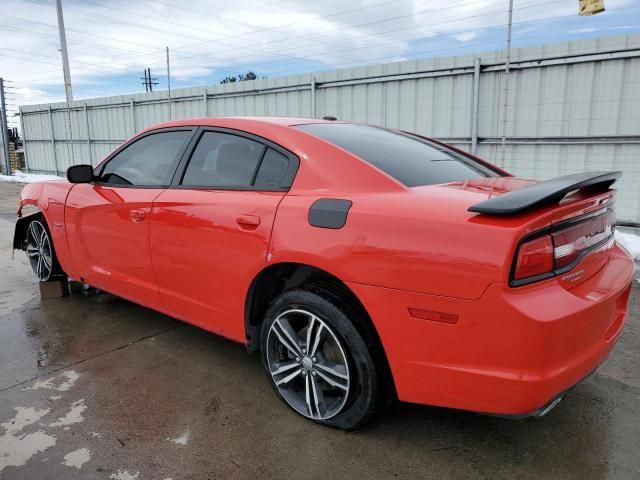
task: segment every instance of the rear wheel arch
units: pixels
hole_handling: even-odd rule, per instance
[[[318,294],[332,303],[339,305],[341,309],[346,311],[351,321],[362,336],[372,354],[381,356],[385,364],[385,374],[390,388],[394,391],[393,379],[386,354],[376,328],[364,306],[350,288],[337,277],[326,271],[310,265],[298,263],[278,263],[269,266],[262,270],[254,279],[249,287],[245,303],[245,328],[248,351],[254,352],[260,349],[260,335],[262,324],[268,309],[275,298],[287,291],[304,289]]]

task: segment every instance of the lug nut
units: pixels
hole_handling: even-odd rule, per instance
[[[302,353],[305,354],[306,354],[306,349],[302,349]]]
[[[313,357],[312,360],[313,363],[317,363],[317,358],[315,357]]]
[[[302,376],[306,376],[307,375],[307,371],[305,370],[302,371]]]
[[[314,370],[311,371],[313,372],[311,372],[313,376],[316,376],[317,374],[318,373]]]
[[[297,363],[300,363],[301,359],[300,361],[300,357],[296,357],[296,359],[295,359]]]

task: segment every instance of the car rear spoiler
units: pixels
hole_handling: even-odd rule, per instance
[[[469,207],[468,211],[493,215],[510,215],[519,213],[537,207],[557,203],[569,193],[577,190],[586,189],[595,192],[606,191],[621,175],[622,171],[612,172],[591,172],[572,174],[543,181],[515,190],[500,195]]]

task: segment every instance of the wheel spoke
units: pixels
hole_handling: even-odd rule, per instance
[[[43,228],[41,234],[40,239],[40,243],[39,241],[40,246],[44,247],[46,239],[47,239],[46,231]]]
[[[310,386],[313,381],[311,375],[307,375],[306,379],[305,380],[305,399],[309,415],[313,417],[317,416],[314,413],[313,406],[311,402],[311,391],[310,393],[311,388]]]
[[[321,370],[316,370],[318,376],[328,383],[330,385],[334,387],[339,388],[343,390],[348,391],[348,381],[344,383],[341,382],[332,378]]]
[[[299,343],[296,339],[298,336],[292,329],[288,321],[286,320],[279,319],[274,322],[274,326],[280,327],[278,328],[274,328],[274,332],[278,335],[278,337],[284,346],[291,351],[294,355],[299,357],[302,356],[302,352]]]
[[[39,254],[39,250],[36,248],[32,246],[27,246],[27,249],[26,249],[28,257],[34,258],[35,257]]]
[[[36,270],[36,272],[38,279],[41,279],[42,277],[42,272],[41,274],[42,266],[42,256],[40,255],[36,258],[38,258]]]
[[[299,367],[299,363],[294,361],[289,363],[281,362],[276,363],[272,366],[276,367],[276,369],[271,371],[272,375],[278,375],[297,367]]]
[[[311,383],[314,402],[318,417],[320,418],[322,415],[321,411],[326,411],[324,401],[324,397],[323,393],[321,389],[316,383],[315,379],[311,375],[310,381]],[[320,409],[322,405],[322,410]]]
[[[315,355],[321,340],[322,334],[324,327],[325,326],[321,323],[317,329],[313,342],[312,346],[309,347],[309,355],[311,356]]]
[[[302,370],[303,369],[299,369],[294,372],[286,376],[280,380],[276,382],[276,386],[278,386],[286,384],[296,377],[301,374]]]
[[[310,316],[310,321],[307,328],[306,339],[306,345],[307,353],[308,351],[310,356],[311,354],[311,348],[313,336],[313,330],[315,325],[316,317],[313,315]]]
[[[348,375],[346,374],[346,370],[343,365],[335,364],[327,362],[314,364],[316,368],[324,371],[324,373],[342,380],[348,380]]]
[[[36,230],[36,223],[32,221],[29,225],[29,232],[37,248],[38,246],[39,248],[39,237]]]
[[[49,270],[51,269],[51,258],[44,254],[42,256],[44,262],[44,266]]]

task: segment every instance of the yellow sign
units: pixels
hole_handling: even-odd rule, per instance
[[[579,0],[579,15],[583,16],[587,16],[592,15],[603,12],[605,10],[604,5],[604,0]]]

